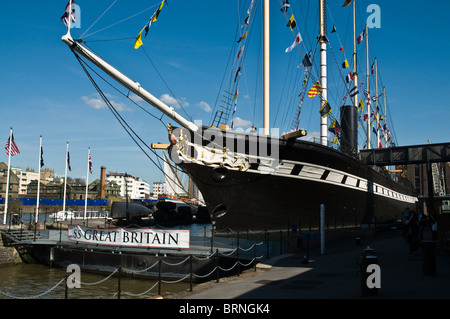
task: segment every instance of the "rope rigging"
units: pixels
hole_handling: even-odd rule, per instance
[[[175,185],[179,184],[179,183],[166,174],[163,167],[159,161],[167,162],[165,158],[163,158],[144,141],[131,127],[120,114],[111,102],[106,95],[101,89],[93,78],[87,69],[88,68],[90,69],[98,76],[117,91],[119,92],[148,114],[159,120],[166,128],[166,126],[162,120],[162,118],[158,118],[146,110],[134,101],[127,95],[123,93],[102,77],[86,63],[82,60],[80,56],[73,51],[74,54],[79,63],[96,90],[116,119],[133,141],[146,156],[163,174],[166,178],[172,181]],[[147,152],[143,146],[156,156],[158,160],[158,164]],[[175,194],[179,196],[182,194]],[[171,166],[170,162],[167,163]]]

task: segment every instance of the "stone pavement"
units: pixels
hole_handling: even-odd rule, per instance
[[[354,237],[337,239],[325,245],[325,254],[321,254],[320,247],[309,250],[309,263],[305,264],[303,260],[306,253],[305,249],[298,253],[280,256],[264,262],[269,270],[240,278],[216,284],[211,284],[209,288],[183,296],[187,299],[417,299],[450,299],[450,255],[448,251],[438,249],[435,256],[436,270],[434,275],[424,274],[422,260],[422,247],[417,254],[410,254],[408,246],[401,235],[401,230],[377,232],[375,236],[361,238],[359,246]],[[358,263],[363,252],[368,245],[375,251],[380,269],[380,281],[381,287],[374,296],[362,296],[360,267]]]

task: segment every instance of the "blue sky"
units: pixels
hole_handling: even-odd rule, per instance
[[[1,52],[0,57],[0,98],[1,118],[0,135],[6,143],[11,125],[21,154],[12,159],[12,167],[38,169],[39,135],[43,136],[45,166],[63,176],[64,172],[66,141],[70,143],[72,177],[86,177],[87,151],[90,146],[95,170],[89,181],[99,178],[100,166],[105,165],[108,171],[128,172],[151,183],[163,179],[163,175],[136,146],[108,110],[99,101],[94,88],[61,38],[67,28],[60,22],[67,0],[33,1],[0,1]],[[418,1],[358,0],[357,32],[362,31],[368,15],[367,5],[378,4],[381,10],[381,28],[369,30],[370,62],[376,55],[379,65],[379,84],[386,87],[389,113],[392,117],[392,128],[399,145],[425,144],[428,139],[435,143],[449,141],[448,124],[450,113],[448,98],[450,87],[447,79],[450,69],[448,59],[450,31],[447,14],[450,10],[450,2],[444,0],[434,1],[432,5]],[[238,15],[238,0],[170,0],[144,42],[144,46],[158,72],[142,50],[134,50],[134,39],[108,42],[88,42],[89,46],[156,96],[170,102],[176,96],[192,119],[210,123],[231,47],[234,43],[237,24],[243,22]],[[272,32],[271,111],[272,125],[283,130],[292,120],[298,100],[287,103],[280,97],[286,78],[284,72],[304,56],[305,50],[313,49],[313,40],[317,34],[317,1],[290,0],[304,41],[299,49],[287,55],[284,51],[294,39],[280,10],[280,0],[271,0]],[[111,0],[78,0],[81,10],[81,28],[71,30],[75,39],[86,32],[86,41],[136,37],[159,4],[160,0],[120,0],[87,32],[88,27],[115,1]],[[262,127],[260,75],[256,78],[259,46],[249,41],[244,73],[241,79],[237,116],[246,122]],[[145,113],[108,86],[99,81],[104,90],[130,124],[147,143],[168,142],[164,125]],[[328,28],[335,24],[350,63],[352,50],[351,7],[341,8],[343,0],[329,0]],[[318,101],[305,101],[300,125],[314,135],[318,130]],[[331,98],[332,104],[340,103],[339,83],[336,71],[330,71],[329,88],[339,88]],[[343,58],[336,35],[328,34],[337,60]],[[361,45],[359,52],[359,74],[365,77],[365,46]],[[254,22],[254,38],[259,39],[260,24]],[[101,31],[105,28],[147,9],[144,13]],[[8,162],[6,152],[0,152],[0,161]],[[158,117],[162,114],[148,107],[149,111]],[[329,53],[329,63],[334,67],[333,56]],[[241,6],[247,11],[249,1]],[[164,117],[164,123],[172,122]]]

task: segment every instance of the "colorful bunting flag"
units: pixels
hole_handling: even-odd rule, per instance
[[[322,106],[319,112],[320,112],[321,116],[324,118],[325,118],[331,114],[332,110],[328,102],[329,101],[325,101],[325,102]]]
[[[238,59],[242,56],[245,46],[246,45],[243,45],[238,53],[237,59],[238,57]]]
[[[339,133],[342,129],[338,121],[336,120],[338,119],[334,119],[330,126],[329,127],[329,131],[332,133],[336,135],[340,134]]]
[[[342,64],[342,67],[345,69],[349,67],[349,65],[347,60],[346,58]]]
[[[323,93],[322,92],[322,89],[320,83],[318,82],[316,82],[309,91],[308,94],[309,98],[313,98],[319,94]]]
[[[286,13],[288,8],[290,7],[289,1],[288,0],[284,0],[282,5],[281,10],[284,13]]]
[[[350,72],[346,77],[346,82],[349,83],[355,80],[354,79],[352,72]]]
[[[355,86],[350,90],[349,95],[350,93],[350,97],[353,97],[359,93],[358,87],[356,86]]]
[[[311,67],[312,65],[311,58],[310,60],[311,56],[311,51],[305,55],[303,59],[301,64],[297,67]]]
[[[155,12],[146,25],[141,31],[137,37],[135,43],[134,48],[137,49],[141,46],[143,45],[142,36],[142,34],[145,30],[145,37],[147,37],[149,30],[153,22],[156,22],[163,7],[166,2],[167,4],[167,0],[163,0],[160,5],[156,12]]]
[[[247,30],[240,38],[237,42],[238,43],[240,43],[243,39],[247,37]]]
[[[234,81],[235,83],[237,79],[241,74],[241,67],[239,67],[236,73]]]
[[[358,111],[361,112],[364,108],[364,103],[362,99],[360,99],[359,104]]]
[[[292,32],[295,27],[296,27],[296,23],[293,13],[292,15],[288,22],[287,27],[289,27],[291,30]]]
[[[297,35],[293,44],[284,51],[287,53],[288,53],[292,51],[302,40],[302,38],[299,32],[298,35]]]
[[[345,0],[344,4],[341,6],[344,7],[350,5],[352,0]]]
[[[357,43],[359,44],[364,40],[365,34],[365,29],[357,38]]]

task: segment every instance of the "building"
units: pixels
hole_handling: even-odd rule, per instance
[[[0,162],[0,196],[4,198],[6,195],[7,186],[8,166],[4,162]],[[19,193],[19,189],[20,181],[18,176],[17,176],[12,171],[10,175],[9,188],[9,194],[8,192],[9,197],[17,197]]]
[[[152,191],[154,199],[155,198],[159,198],[157,197],[163,194],[166,194],[166,184],[163,182],[154,182],[153,185],[153,191]]]
[[[150,185],[140,178],[128,174],[118,173],[111,173],[106,175],[106,182],[115,182],[120,188],[120,196],[124,198],[128,197],[130,199],[145,199],[150,198]]]
[[[38,181],[39,179],[39,174],[38,172],[34,172],[34,170],[28,169],[25,170],[27,171],[23,171],[23,169],[19,168],[11,168],[12,172],[19,178],[19,195],[26,195],[27,193],[27,186],[33,181]]]

